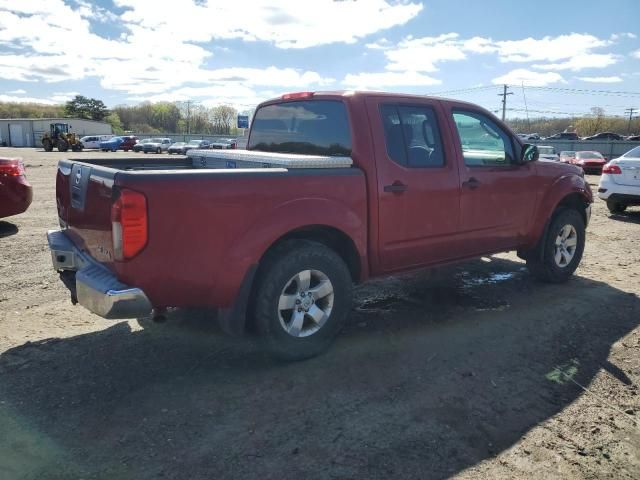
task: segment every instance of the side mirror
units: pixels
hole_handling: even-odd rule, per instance
[[[522,149],[521,158],[521,163],[533,162],[539,160],[539,152],[537,146],[532,144],[524,144]]]

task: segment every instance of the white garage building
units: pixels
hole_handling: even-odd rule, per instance
[[[42,135],[46,132],[50,132],[50,123],[68,123],[70,126],[70,131],[75,133],[81,137],[88,135],[103,135],[112,134],[112,126],[105,122],[84,119],[70,118],[17,118],[15,119],[0,119],[0,145],[16,147],[40,147]]]

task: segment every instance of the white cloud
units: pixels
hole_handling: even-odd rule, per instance
[[[616,76],[603,76],[601,77],[576,77],[580,80],[585,82],[596,83],[618,83],[623,81],[622,77]]]
[[[532,67],[543,70],[567,70],[578,71],[590,68],[605,68],[618,62],[618,56],[610,53],[604,54],[587,53],[576,55],[560,63],[548,64],[536,64]]]
[[[0,94],[0,102],[21,103],[35,103],[40,104],[53,105],[61,103],[51,99],[47,99],[32,97],[14,96],[12,95]]]
[[[440,80],[431,77],[417,72],[389,72],[369,73],[347,74],[341,84],[356,89],[369,89],[378,90],[400,86],[420,87],[441,84]]]
[[[615,33],[611,34],[610,38],[612,41],[616,41],[622,38],[635,39],[637,38],[637,35],[633,33],[629,32],[624,32],[620,33]]]
[[[16,89],[18,90],[7,91],[6,94],[15,95],[20,95],[28,93],[23,89]]]
[[[316,0],[312,3],[296,0],[284,0],[277,2],[270,0],[254,0],[249,8],[245,2],[220,2],[196,3],[192,0],[175,0],[162,6],[155,0],[115,0],[116,5],[129,9],[122,15],[122,20],[130,25],[134,36],[145,30],[153,30],[155,34],[168,37],[177,42],[203,42],[215,39],[238,39],[271,42],[280,48],[301,48],[341,42],[351,43],[370,34],[403,24],[415,17],[423,9],[422,4],[410,2],[391,2],[386,0],[350,1]]]
[[[386,68],[390,70],[403,72],[405,71],[434,72],[438,70],[436,63],[447,61],[463,60],[466,58],[462,42],[457,40],[459,34],[455,33],[450,33],[434,37],[408,38],[402,41],[395,47],[384,51],[389,63]]]
[[[567,83],[560,74],[553,72],[546,72],[542,73],[528,70],[523,68],[519,68],[511,71],[504,75],[497,77],[492,80],[492,84],[512,84],[519,85],[523,83],[528,86],[544,86],[556,83]]]
[[[630,55],[635,58],[640,59],[640,49],[638,50],[637,50],[631,53]]]
[[[575,56],[589,53],[594,49],[609,46],[612,42],[587,34],[570,33],[572,34],[562,35],[555,37],[546,36],[540,39],[528,38],[520,40],[499,41],[494,43],[498,49],[498,53],[502,62],[532,62],[545,61],[554,62],[571,58]]]

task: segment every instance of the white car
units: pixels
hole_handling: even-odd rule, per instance
[[[543,160],[554,161],[560,161],[560,158],[553,146],[546,146],[542,145],[538,147],[539,159]]]
[[[84,149],[100,149],[100,142],[107,141],[115,135],[94,135],[92,136],[86,136],[81,138],[80,141],[82,144]]]
[[[620,157],[612,160],[604,166],[598,189],[598,197],[606,201],[608,209],[612,213],[623,213],[628,206],[636,206],[640,205],[640,146],[637,146]]]

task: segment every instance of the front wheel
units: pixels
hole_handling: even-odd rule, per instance
[[[157,154],[161,154],[161,150],[159,147],[156,151]]]
[[[610,198],[606,200],[607,207],[610,212],[610,213],[617,214],[623,213],[626,209],[627,207],[626,205],[615,200]]]
[[[552,219],[544,239],[538,249],[542,248],[542,253],[537,252],[527,259],[527,267],[533,276],[543,281],[553,283],[559,283],[567,281],[577,268],[581,260],[585,244],[585,223],[579,212],[573,209],[562,208],[557,210]]]
[[[329,347],[344,325],[352,305],[352,279],[346,264],[336,252],[320,243],[302,240],[285,242],[268,254],[263,262],[257,279],[253,317],[257,330],[264,340],[267,348],[276,358],[289,361],[302,360],[318,355]]]

